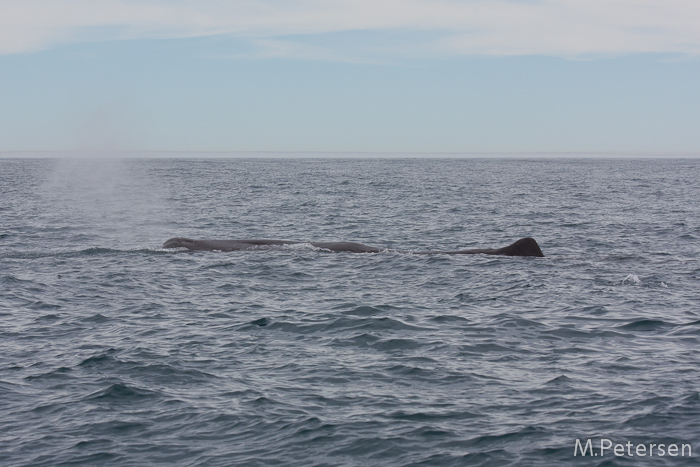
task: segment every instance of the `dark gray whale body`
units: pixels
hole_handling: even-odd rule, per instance
[[[190,250],[221,251],[233,251],[244,250],[267,246],[299,244],[309,244],[315,247],[336,252],[373,253],[378,253],[384,250],[359,243],[351,242],[308,242],[258,239],[246,240],[195,240],[186,238],[177,237],[167,240],[161,247],[165,249],[174,248],[186,248]],[[510,256],[521,256],[544,257],[543,253],[535,240],[531,238],[523,238],[508,246],[496,249],[473,249],[450,251],[427,251],[409,252],[413,254],[480,254]]]

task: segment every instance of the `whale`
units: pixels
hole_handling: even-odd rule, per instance
[[[267,239],[242,239],[238,240],[192,239],[181,237],[175,237],[167,240],[163,245],[163,249],[185,248],[189,250],[214,251],[228,252],[235,251],[257,249],[274,246],[302,244],[309,244],[317,248],[334,252],[373,253],[379,253],[387,250],[353,242],[312,242]],[[507,246],[493,249],[471,249],[444,251],[440,250],[426,251],[391,250],[396,252],[425,255],[435,255],[440,254],[455,255],[478,254],[507,256],[540,257],[545,257],[537,242],[532,238],[522,238]]]

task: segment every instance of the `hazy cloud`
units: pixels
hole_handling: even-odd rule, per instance
[[[404,46],[396,41],[384,43],[379,39],[375,45],[381,53],[408,56],[475,54],[516,55],[541,54],[561,56],[603,55],[645,52],[700,55],[700,1],[692,0],[328,0],[1,0],[0,5],[0,54],[31,52],[73,42],[157,38],[176,38],[227,35],[245,40],[258,50],[258,56],[330,59],[336,53],[333,42],[306,44],[309,37],[333,33],[394,31],[406,36],[420,31],[422,40],[407,40]],[[363,54],[369,50],[365,43],[354,54]]]

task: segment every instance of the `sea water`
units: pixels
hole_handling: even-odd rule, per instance
[[[700,160],[620,160],[524,159],[181,160],[177,159],[0,159],[0,464],[6,466],[102,465],[262,466],[642,465],[697,465],[700,443]],[[217,239],[268,238],[309,241],[356,241],[386,249],[380,254],[331,253],[306,244],[226,253],[160,249],[165,239],[176,236]],[[497,248],[529,235],[540,243],[545,259],[477,255],[413,255],[395,250]]]

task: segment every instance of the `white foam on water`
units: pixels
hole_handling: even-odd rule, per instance
[[[622,280],[622,284],[630,283],[633,284],[638,285],[642,283],[642,282],[638,276],[633,274],[629,274]]]

